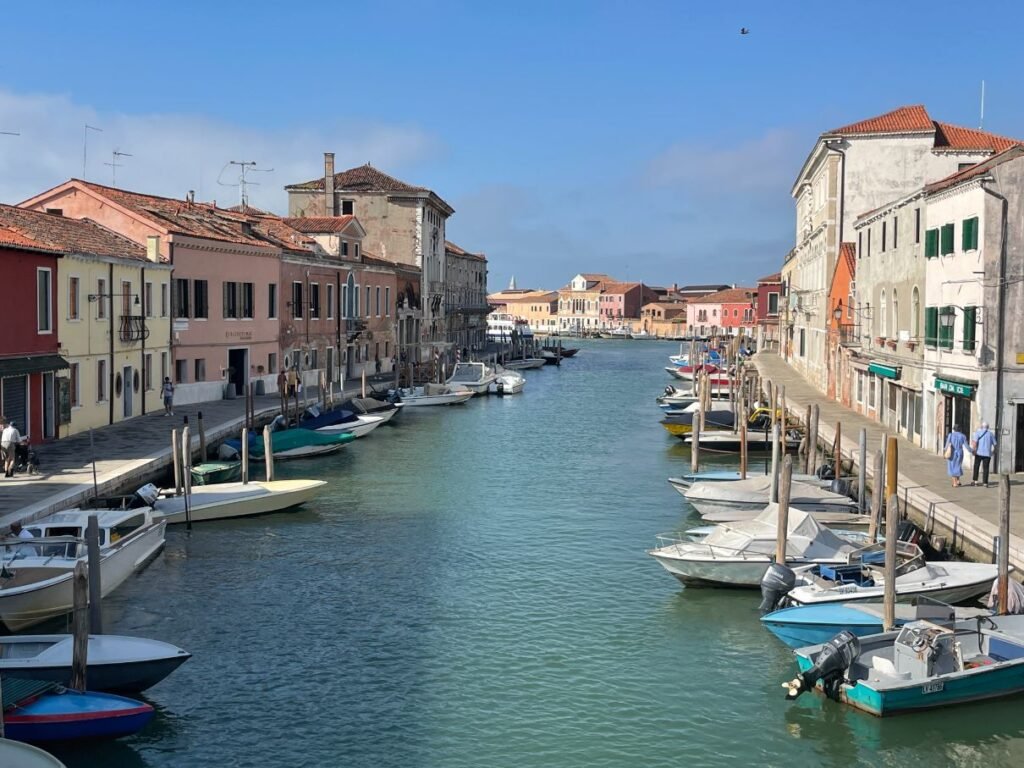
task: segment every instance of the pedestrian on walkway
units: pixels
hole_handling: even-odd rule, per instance
[[[947,463],[947,471],[952,480],[952,487],[961,487],[960,477],[963,473],[964,448],[967,443],[967,436],[960,431],[958,425],[954,424],[950,433],[946,439],[944,453]]]
[[[169,415],[173,416],[173,402],[174,386],[169,377],[165,377],[162,386],[161,391],[165,412],[165,416]]]
[[[11,420],[7,420],[0,436],[0,454],[3,458],[3,462],[5,477],[13,477],[15,464],[17,447],[21,440],[21,436],[16,427],[15,422]]]
[[[979,474],[979,466],[982,470],[983,482],[985,487],[989,487],[989,480],[990,462],[996,446],[996,440],[987,422],[983,422],[980,429],[976,431],[971,440],[971,450],[974,455],[973,472],[971,486],[977,485]]]
[[[382,364],[379,355],[375,356],[375,372],[377,375],[381,373]]]

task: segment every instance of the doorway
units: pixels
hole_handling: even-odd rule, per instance
[[[1016,429],[1014,449],[1015,449],[1014,472],[1024,472],[1024,404],[1018,404],[1016,407]]]
[[[122,391],[123,393],[123,419],[131,418],[133,414],[133,398],[132,375],[133,370],[131,366],[124,366],[122,379],[123,383]]]
[[[240,396],[245,394],[248,382],[248,350],[244,348],[240,349],[228,349],[228,381],[234,384],[236,394]]]
[[[45,372],[42,377],[43,389],[43,435],[44,439],[53,439],[56,434],[55,381],[55,377],[53,372]]]

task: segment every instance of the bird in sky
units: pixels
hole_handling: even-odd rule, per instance
[[[749,29],[745,27],[741,28],[740,33],[741,35],[745,35],[749,34]]]

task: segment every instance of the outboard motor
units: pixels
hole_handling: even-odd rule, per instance
[[[762,616],[775,610],[785,595],[795,587],[796,575],[792,569],[782,564],[775,562],[770,564],[762,578],[760,585],[762,595],[762,599],[759,609]]]
[[[826,463],[819,466],[815,473],[818,478],[822,480],[835,480],[834,468],[832,464]]]
[[[284,416],[280,414],[274,418],[270,425],[271,432],[281,431],[287,429],[288,422]]]
[[[851,483],[849,479],[845,478],[841,478],[839,479],[832,479],[830,486],[830,491],[837,494],[853,498]]]
[[[836,698],[838,687],[846,671],[860,654],[860,646],[858,638],[846,629],[824,644],[814,663],[809,669],[782,686],[787,689],[786,700],[795,700],[802,692],[814,688],[817,680],[821,679],[826,693],[832,698]]]
[[[148,507],[154,507],[159,497],[159,490],[153,483],[149,483],[139,488],[135,493],[131,508]]]

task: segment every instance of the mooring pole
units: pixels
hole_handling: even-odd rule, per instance
[[[861,514],[865,514],[867,510],[866,470],[867,456],[867,428],[861,428],[859,436],[858,498],[858,506]]]
[[[71,688],[78,691],[85,691],[87,682],[88,644],[89,629],[88,624],[88,591],[89,593],[87,566],[83,561],[79,560],[75,565],[73,573],[73,635]]]
[[[895,626],[896,578],[897,537],[898,517],[898,500],[895,493],[887,497],[886,512],[884,582],[884,631],[891,631]]]
[[[1009,551],[1010,523],[1010,485],[1008,475],[1004,472],[1000,477],[999,483],[1000,491],[1000,523],[999,548],[997,560],[998,568],[998,614],[1003,615],[1008,614]]]
[[[100,540],[98,520],[96,514],[90,514],[88,520],[86,534],[88,570],[88,586],[89,622],[91,634],[102,634],[102,617],[101,606],[102,594],[100,546]]]
[[[789,506],[791,491],[793,460],[788,454],[783,460],[778,492],[777,519],[776,563],[785,564],[787,552],[788,522]]]

